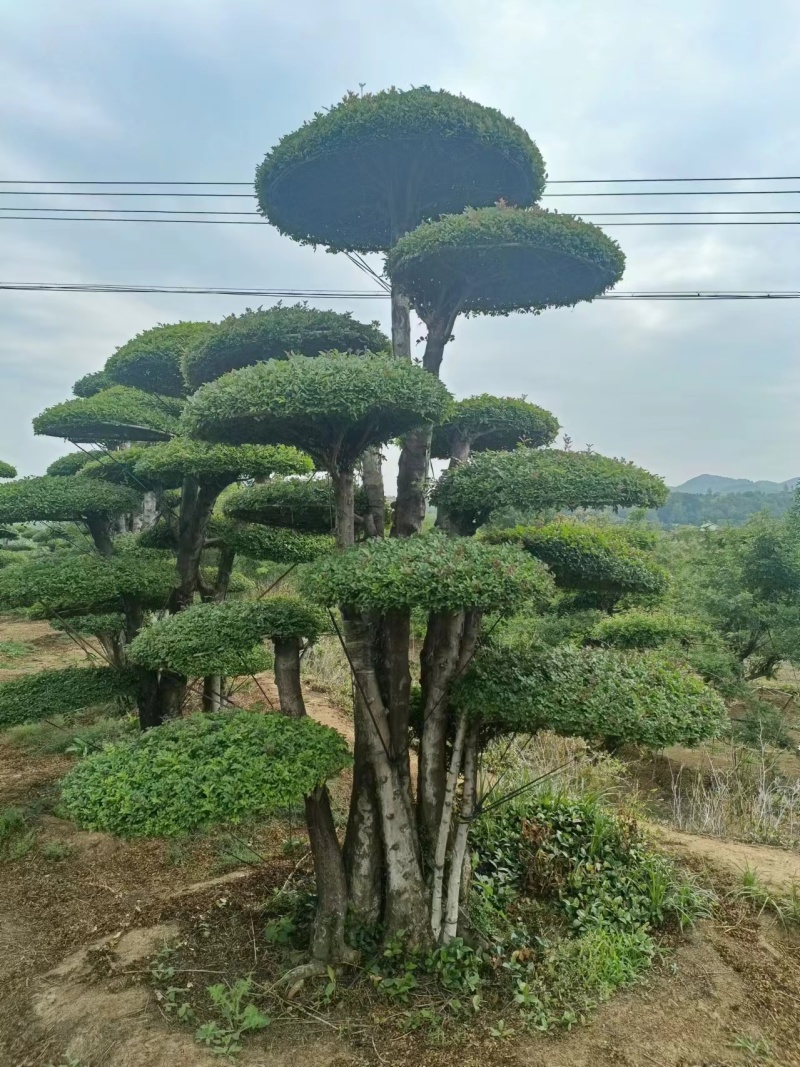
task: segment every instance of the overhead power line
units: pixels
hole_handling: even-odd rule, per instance
[[[85,216],[75,215],[43,215],[39,216],[0,214],[0,221],[20,221],[51,222],[55,221],[78,222],[110,223],[206,225],[231,226],[268,226],[267,221],[194,218],[141,218]],[[800,225],[800,220],[762,220],[756,221],[734,220],[725,221],[721,220],[705,221],[696,220],[676,221],[648,221],[608,222],[602,224],[607,228],[620,227],[701,226],[793,226]]]
[[[800,175],[762,175],[760,176],[730,176],[710,177],[706,176],[641,178],[548,179],[548,184],[634,184],[657,183],[710,182],[748,182],[800,180]],[[189,180],[185,181],[167,180],[62,180],[28,179],[0,179],[0,185],[62,185],[155,186],[253,186],[253,181],[209,181]]]
[[[226,295],[273,298],[322,299],[357,299],[388,300],[388,293],[382,290],[268,289],[236,287],[167,286],[108,283],[90,283],[0,282],[0,290],[48,292],[121,293],[159,293],[185,295]],[[666,291],[622,291],[607,293],[596,299],[603,300],[790,300],[800,299],[800,290],[748,290],[708,291],[698,290]]]
[[[254,199],[254,193],[232,192],[140,191],[99,189],[95,190],[61,191],[49,189],[1,189],[0,196],[119,197],[132,197],[187,198],[202,199],[213,198],[220,199],[241,198]],[[665,196],[697,196],[798,195],[800,189],[716,189],[680,190],[670,189],[668,190],[648,190],[544,193],[542,198],[571,198]]]
[[[121,208],[113,207],[99,208],[83,207],[77,208],[10,205],[6,207],[0,205],[0,211],[9,211],[16,210],[34,214],[75,213],[79,214],[150,215],[190,216],[207,215],[234,217],[260,217],[257,211],[234,211],[226,209],[193,209]],[[733,209],[723,210],[709,209],[704,210],[618,211],[612,211],[581,213],[583,218],[601,218],[623,216],[686,216],[729,215],[745,216],[764,215],[800,215],[800,209],[774,209],[758,210]]]

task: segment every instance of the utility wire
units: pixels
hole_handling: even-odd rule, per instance
[[[55,190],[35,189],[2,189],[0,196],[95,197],[129,197],[192,198],[198,199],[215,198],[241,198],[254,199],[254,193],[224,192],[214,192],[103,190],[83,190],[62,192]],[[542,198],[576,198],[650,196],[712,196],[723,195],[734,196],[757,195],[795,195],[800,193],[800,189],[775,189],[677,190],[660,190],[603,191],[544,193]]]
[[[210,215],[217,216],[253,217],[258,216],[258,212],[250,211],[242,211],[197,209],[119,208],[115,207],[97,208],[33,207],[11,205],[7,207],[0,206],[0,210],[5,211],[17,210],[29,213],[51,214],[58,213],[134,215],[132,214],[183,216]],[[680,216],[735,215],[749,216],[758,215],[798,215],[800,211],[793,209],[745,210],[731,209],[727,210],[708,210],[621,211],[612,211],[581,213],[583,218],[601,218],[623,216]],[[345,253],[361,269],[366,268],[368,272],[378,277],[363,258],[354,253]]]
[[[351,290],[288,290],[224,287],[133,285],[109,283],[72,283],[0,282],[0,290],[42,292],[115,293],[158,293],[174,295],[219,295],[270,298],[372,300],[388,300],[388,293],[378,290],[361,291]],[[795,300],[800,299],[800,290],[668,291],[619,291],[599,295],[596,300],[631,301],[653,300],[666,301]]]
[[[44,215],[40,216],[0,214],[0,221],[13,220],[20,220],[42,222],[63,221],[72,222],[120,223],[191,224],[237,226],[269,226],[265,221],[186,218],[126,218],[91,217],[60,215]],[[652,221],[603,223],[606,227],[623,226],[789,226],[800,225],[800,220],[750,221],[696,221],[672,221],[664,222]],[[685,214],[680,211],[674,214]],[[729,214],[740,214],[735,211]]]
[[[722,176],[666,177],[594,179],[548,179],[546,184],[635,184],[658,183],[711,182],[748,182],[800,180],[800,175],[764,175],[760,176]],[[164,180],[56,180],[34,179],[0,179],[0,185],[48,185],[71,186],[79,185],[140,186],[202,186],[253,187],[253,181],[206,181],[190,180],[186,181]]]

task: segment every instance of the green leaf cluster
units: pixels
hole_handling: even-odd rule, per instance
[[[222,510],[225,516],[235,520],[277,527],[285,527],[304,534],[329,534],[335,528],[335,505],[333,485],[330,478],[290,479],[277,479],[232,491],[223,502]],[[368,504],[365,491],[361,485],[355,489],[355,512],[357,516],[365,514]]]
[[[149,393],[172,397],[184,397],[188,391],[182,370],[182,359],[187,351],[212,333],[217,328],[211,322],[181,322],[173,324],[160,325],[139,334],[120,347],[107,361],[103,372],[109,383],[131,387]]]
[[[479,650],[465,676],[455,684],[451,704],[499,732],[535,732],[545,728],[560,734],[661,748],[676,744],[692,745],[718,734],[726,718],[725,703],[695,674],[656,653],[624,653],[565,645],[547,650],[490,644]]]
[[[88,518],[108,519],[118,515],[137,510],[140,505],[140,494],[126,488],[110,484],[95,484],[81,479],[45,475],[27,478],[0,486],[0,522],[57,521],[78,521]]]
[[[231,482],[241,477],[247,478],[308,473],[314,469],[309,457],[296,449],[282,445],[247,445],[209,444],[184,437],[175,437],[171,440],[142,449],[135,468],[138,477],[162,484],[180,484],[180,479],[188,475],[204,480]]]
[[[387,250],[400,234],[429,218],[502,200],[516,204],[530,204],[538,199],[544,189],[545,169],[540,152],[525,131],[498,111],[453,94],[424,86],[406,90],[391,89],[372,94],[348,93],[342,101],[284,137],[257,168],[256,187],[261,213],[283,233],[300,242],[365,252]]]
[[[90,451],[78,450],[60,457],[53,461],[46,469],[46,474],[55,477],[68,477],[76,474],[89,464],[102,457],[103,453],[99,451]]]
[[[564,509],[636,506],[655,507],[664,501],[668,492],[662,479],[627,461],[587,452],[519,448],[512,452],[485,452],[474,456],[470,461],[444,473],[432,494],[432,502],[439,507],[466,532],[471,532],[488,521],[493,512],[508,508],[539,512]]]
[[[86,463],[78,473],[80,477],[84,477],[120,485],[125,485],[142,493],[147,490],[166,487],[179,488],[183,478],[178,474],[162,481],[140,476],[137,472],[137,465],[148,449],[160,445],[139,444],[105,453],[98,454],[97,457]],[[162,442],[166,446],[170,442]]]
[[[174,558],[166,553],[137,549],[106,557],[90,553],[58,554],[5,568],[0,573],[0,603],[12,607],[35,607],[43,617],[57,613],[68,615],[114,612],[120,609],[120,597],[132,597],[146,608],[163,609],[176,580]]]
[[[73,386],[73,393],[76,397],[87,398],[92,396],[112,386],[114,383],[107,378],[104,371],[100,371],[87,373],[75,382]]]
[[[473,539],[452,539],[436,533],[401,539],[371,540],[339,554],[323,558],[305,571],[300,580],[306,595],[328,606],[343,604],[356,609],[385,612],[415,608],[430,612],[450,612],[465,609],[509,612],[526,601],[544,602],[551,594],[551,582],[544,568],[514,545],[491,546]]]
[[[141,631],[130,645],[128,651],[131,661],[152,670],[168,669],[190,677],[217,673],[230,676],[250,672],[243,669],[242,658],[249,660],[254,649],[266,638],[305,638],[313,642],[326,621],[320,611],[296,598],[277,596],[254,600],[196,604],[177,614],[155,622]]]
[[[200,389],[189,401],[183,422],[190,435],[211,440],[292,445],[309,453],[319,465],[329,470],[350,470],[366,448],[386,442],[422,424],[437,422],[445,411],[451,395],[437,378],[411,363],[372,353],[357,355],[334,351],[312,358],[299,356],[280,361],[274,360],[237,371]]]
[[[629,540],[612,525],[602,526],[561,519],[542,526],[518,527],[484,533],[483,538],[491,543],[516,543],[549,567],[559,588],[567,590],[608,592],[621,596],[631,593],[656,594],[667,589],[668,573],[644,553],[630,544]]]
[[[17,469],[12,465],[4,461],[0,460],[0,479],[15,478],[17,477]]]
[[[125,620],[122,613],[108,612],[110,613],[55,617],[49,621],[51,626],[56,631],[73,632],[84,636],[105,635],[117,635],[123,632],[125,625]]]
[[[705,628],[696,618],[663,612],[628,611],[606,617],[597,622],[587,636],[588,643],[621,649],[650,649],[672,644],[687,645],[703,637]]]
[[[425,322],[441,311],[460,311],[477,314],[506,315],[515,311],[539,312],[548,308],[571,306],[592,299],[619,282],[626,260],[619,246],[598,227],[573,217],[536,208],[522,209],[502,207],[467,208],[463,213],[424,223],[400,239],[387,255],[386,272],[394,284],[406,293]]]
[[[86,829],[107,831],[123,836],[179,836],[216,824],[235,824],[289,810],[349,764],[350,757],[345,740],[336,731],[307,718],[294,719],[280,714],[237,713],[194,714],[147,732],[129,742],[115,744],[81,761],[66,777],[61,791],[66,813]]]
[[[0,681],[0,729],[40,720],[64,713],[108,703],[133,694],[134,680],[131,672],[109,667],[69,667],[26,674],[8,681]]]
[[[468,444],[472,452],[513,450],[520,444],[533,448],[549,444],[554,440],[560,427],[556,418],[544,409],[528,402],[524,398],[496,397],[488,393],[453,402],[442,424],[433,427],[431,455],[436,458],[448,459],[453,453],[454,445]]]
[[[311,357],[333,350],[356,352],[389,350],[389,342],[377,322],[361,323],[349,314],[310,308],[303,304],[291,306],[278,305],[265,310],[247,311],[241,315],[229,315],[207,336],[188,349],[183,358],[183,370],[189,385],[194,389],[231,371],[272,359],[284,359],[291,353]]]
[[[249,524],[223,518],[214,518],[209,526],[208,537],[213,541],[219,541],[238,555],[257,560],[288,564],[309,562],[333,551],[335,547],[335,539],[331,536],[323,534],[304,533],[293,529]]]
[[[65,438],[77,443],[120,443],[128,441],[152,441],[167,440],[178,432],[183,403],[177,399],[162,397],[124,386],[114,386],[84,398],[79,398],[63,402],[47,409],[33,420],[34,434]]]

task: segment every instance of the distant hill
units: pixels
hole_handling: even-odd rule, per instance
[[[766,494],[779,493],[795,489],[800,482],[800,478],[796,477],[782,482],[776,482],[765,480],[752,481],[747,479],[739,479],[707,474],[703,474],[692,478],[678,486],[672,488],[673,492],[693,494],[705,494],[711,492],[717,494],[729,494],[758,492]]]

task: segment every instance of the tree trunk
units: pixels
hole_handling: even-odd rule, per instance
[[[157,514],[157,497],[155,492],[148,491],[144,493],[140,524],[140,529],[144,530],[150,528],[156,520]]]
[[[343,854],[348,885],[351,912],[356,921],[372,927],[381,921],[383,909],[383,886],[381,820],[377,799],[375,777],[370,756],[366,727],[363,721],[368,712],[360,694],[357,689],[354,698],[355,735],[353,780]]]
[[[448,715],[447,691],[457,669],[464,621],[463,612],[433,614],[430,616],[421,658],[422,712],[423,716],[418,771],[417,803],[420,831],[426,850],[433,848],[437,839],[446,784],[446,750]]]
[[[368,512],[365,518],[366,536],[382,538],[384,534],[385,517],[384,513],[385,505],[385,498],[382,468],[382,458],[379,446],[367,450],[363,455],[361,461],[362,478],[368,501]]]
[[[431,923],[433,936],[438,940],[441,933],[444,903],[444,880],[451,821],[467,732],[467,720],[463,714],[459,720],[453,745],[435,845],[431,899]]]
[[[352,958],[352,951],[345,945],[345,923],[347,914],[348,892],[344,864],[333,820],[327,787],[321,786],[305,799],[306,818],[315,872],[318,900],[311,948],[313,960],[325,964]],[[301,719],[306,713],[300,679],[300,641],[296,638],[275,640],[275,677],[282,714]]]
[[[112,529],[112,524],[107,520],[96,516],[87,516],[86,521],[86,525],[92,538],[99,555],[108,556],[113,555],[113,545],[111,533]]]
[[[392,286],[391,297],[391,315],[392,349],[394,358],[411,361],[410,307],[409,299],[394,286]]]
[[[336,544],[340,548],[346,548],[354,545],[355,535],[354,510],[354,479],[353,470],[332,472],[335,500]]]
[[[190,605],[197,587],[200,563],[204,546],[206,529],[215,503],[221,490],[216,483],[202,483],[192,476],[186,476],[183,483],[179,523],[177,561],[178,585],[173,592],[169,609],[174,612],[182,610]]]
[[[457,935],[463,871],[466,854],[470,824],[475,811],[477,783],[478,732],[477,725],[473,724],[468,728],[464,751],[464,780],[459,819],[453,843],[448,880],[447,899],[441,935],[441,942],[445,945]]]
[[[222,697],[223,680],[221,675],[217,674],[206,676],[203,681],[203,695],[202,702],[203,710],[209,712],[216,712],[220,710]]]

